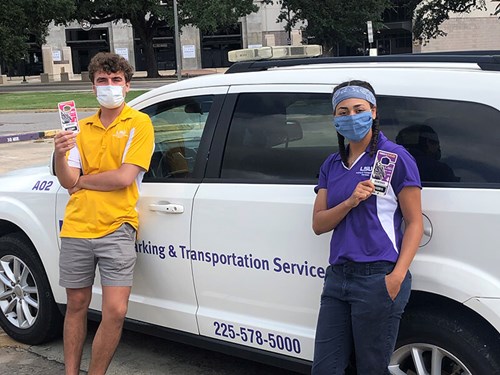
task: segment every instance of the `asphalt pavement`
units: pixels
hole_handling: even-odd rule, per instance
[[[21,112],[0,112],[0,174],[9,171],[32,165],[48,165],[51,153],[53,149],[53,136],[60,125],[59,114],[55,111],[40,112],[32,111],[25,111]],[[85,117],[95,112],[93,111],[80,111],[79,115]]]
[[[231,374],[252,375],[292,375],[292,372],[227,355],[202,349],[125,330],[121,341],[107,375],[150,375],[160,374],[183,375],[227,375]],[[21,344],[11,339],[0,329],[0,375],[50,375],[64,374],[62,338],[42,345],[32,346]],[[53,146],[53,140],[50,136],[37,139],[0,143],[0,173],[35,165],[48,165]],[[54,129],[54,124],[58,124],[58,112],[0,112],[0,136],[44,132]],[[82,361],[81,374],[87,374],[91,344],[96,328],[96,323],[90,323]]]
[[[199,348],[130,331],[124,330],[123,335],[112,362],[106,374],[111,375],[159,375],[163,374],[174,375],[291,375],[296,373],[227,355]],[[0,328],[0,375],[64,375],[63,343],[61,338],[42,345],[32,346],[21,344],[11,339]],[[86,341],[83,352],[80,374],[86,374],[88,370],[91,348],[91,343],[97,327],[96,323],[90,322]]]

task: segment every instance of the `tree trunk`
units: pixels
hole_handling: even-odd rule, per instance
[[[145,50],[144,49],[145,54],[146,64],[147,78],[156,78],[160,77],[158,70],[158,66],[154,50],[153,43],[153,39],[149,38],[146,40],[142,40],[142,37],[141,40],[144,46]]]
[[[160,77],[158,70],[158,66],[154,50],[153,43],[153,36],[155,33],[155,29],[151,28],[148,28],[147,24],[144,20],[144,17],[141,16],[130,20],[138,35],[141,41],[144,48],[144,53],[146,64],[147,78],[156,78]]]

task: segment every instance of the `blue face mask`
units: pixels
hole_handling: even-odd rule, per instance
[[[333,123],[337,131],[343,136],[349,140],[355,142],[359,142],[367,135],[369,131],[372,126],[373,120],[371,111],[366,111],[355,115],[345,116],[337,116],[333,118]]]

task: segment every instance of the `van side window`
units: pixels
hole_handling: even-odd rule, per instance
[[[265,181],[276,180],[296,180],[314,184],[317,179],[320,166],[327,156],[339,148],[335,129],[332,124],[332,113],[329,94],[289,93],[247,93],[239,96],[231,123],[225,150],[221,174],[222,178],[241,180]]]
[[[405,97],[382,97],[378,97],[378,104],[381,129],[388,138],[404,146],[415,157],[420,173],[422,182],[426,186],[434,186],[454,184],[469,184],[500,183],[500,155],[498,151],[500,144],[500,111],[485,105],[471,102]]]
[[[150,116],[154,127],[155,139],[155,150],[152,157],[150,168],[144,177],[144,181],[153,181],[169,179],[180,179],[192,176],[195,166],[197,152],[205,125],[213,100],[213,96],[198,96],[196,97],[181,98],[157,103],[142,110]]]

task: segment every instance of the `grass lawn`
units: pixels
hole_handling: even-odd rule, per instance
[[[74,99],[77,109],[94,108],[98,108],[98,103],[93,92],[67,91],[69,92],[35,92],[13,93],[0,93],[0,110],[16,110],[57,109],[57,103]],[[133,90],[128,93],[126,97],[127,102],[140,95],[148,91],[149,90]]]

